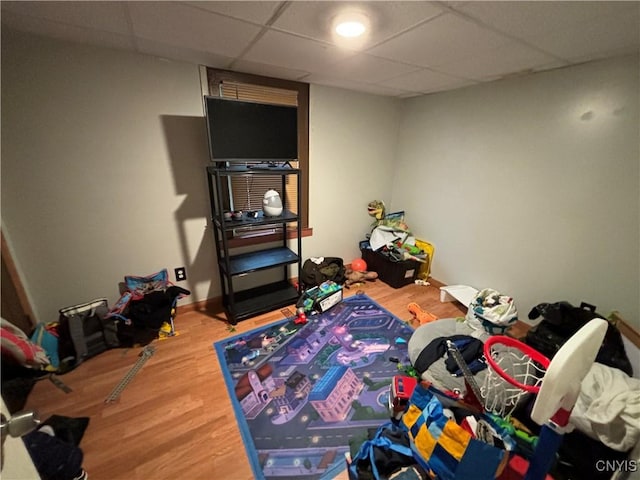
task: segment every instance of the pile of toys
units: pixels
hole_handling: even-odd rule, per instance
[[[306,290],[303,293],[296,304],[297,314],[295,321],[296,324],[302,324],[306,323],[306,318],[307,314],[317,312],[321,313],[326,311],[341,301],[343,297],[342,286],[331,280],[327,280],[319,285]]]
[[[387,214],[384,203],[379,200],[374,200],[368,204],[368,214],[376,220],[372,225],[372,231],[369,237],[369,246],[372,250],[385,254],[391,261],[398,261],[413,260],[421,262],[425,262],[427,258],[427,253],[423,251],[420,247],[416,245],[416,240],[405,221],[403,211]]]

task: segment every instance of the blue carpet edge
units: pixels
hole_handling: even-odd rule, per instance
[[[235,387],[230,373],[224,358],[225,358],[224,351],[225,351],[224,344],[241,337],[246,336],[263,329],[268,326],[273,325],[273,326],[290,322],[290,317],[270,324],[263,325],[242,333],[214,342],[214,346],[223,375],[227,389],[227,393],[231,402],[236,420],[247,455],[253,472],[256,479],[265,479],[264,475],[260,467],[256,448],[240,404],[232,394]]]

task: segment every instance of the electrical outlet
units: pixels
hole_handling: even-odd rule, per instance
[[[176,281],[182,281],[186,280],[186,271],[185,267],[179,267],[174,269]]]

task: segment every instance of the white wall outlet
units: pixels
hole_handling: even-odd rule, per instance
[[[179,268],[175,268],[174,273],[175,271],[175,277],[176,281],[182,281],[186,280],[186,271],[185,267],[177,267]]]

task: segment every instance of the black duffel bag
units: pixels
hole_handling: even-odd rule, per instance
[[[528,318],[534,320],[542,316],[543,320],[528,332],[525,339],[525,343],[551,359],[565,342],[583,326],[594,318],[607,319],[596,312],[596,307],[583,302],[578,308],[565,301],[551,303],[542,303],[536,306],[530,311]],[[608,322],[608,328],[602,345],[596,357],[595,361],[604,365],[620,369],[631,377],[633,373],[632,365],[626,353],[621,333],[612,323]]]
[[[306,260],[303,265],[302,270],[299,275],[303,288],[306,289],[319,285],[326,281],[330,280],[338,284],[343,284],[345,281],[345,269],[343,259],[338,257],[320,257],[318,258],[311,258]],[[321,261],[316,261],[321,259]]]

